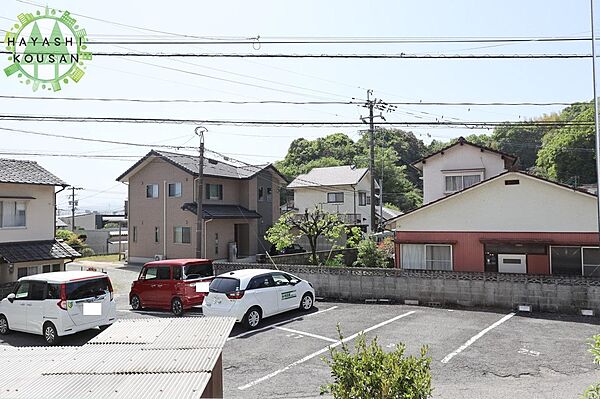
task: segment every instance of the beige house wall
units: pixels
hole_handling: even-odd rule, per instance
[[[61,264],[61,271],[65,271],[65,260],[61,259],[54,259],[50,260],[46,260],[30,262],[26,262],[18,263],[14,264],[12,274],[8,265],[4,264],[0,268],[0,282],[5,283],[17,281],[18,273],[18,268],[36,266],[38,266],[38,274],[43,272],[42,266],[44,265]]]
[[[26,205],[26,227],[22,227],[0,228],[0,242],[14,242],[25,241],[48,240],[54,239],[55,207],[55,187],[51,186],[27,184],[16,184],[0,183],[0,197],[25,197],[27,196],[34,197],[34,199],[25,199]],[[8,201],[14,201],[14,199],[5,199]]]

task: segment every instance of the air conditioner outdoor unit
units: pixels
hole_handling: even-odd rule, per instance
[[[159,261],[163,260],[163,255],[159,254],[155,254],[157,255],[154,255],[154,259],[155,261]]]

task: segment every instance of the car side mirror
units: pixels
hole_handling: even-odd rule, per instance
[[[11,294],[8,294],[6,298],[7,298],[9,302],[13,303],[13,302],[15,298],[15,294],[13,293],[9,293]]]

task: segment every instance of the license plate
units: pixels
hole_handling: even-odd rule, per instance
[[[100,316],[102,313],[102,304],[100,303],[84,303],[83,306],[83,315],[88,316]]]
[[[206,292],[206,294],[209,290],[209,287],[210,283],[206,282],[199,282],[197,283],[196,284],[196,292]]]

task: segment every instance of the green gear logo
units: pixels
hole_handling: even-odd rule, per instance
[[[19,23],[15,23],[6,33],[4,42],[8,51],[13,54],[7,58],[13,63],[4,69],[6,76],[17,75],[21,83],[31,86],[34,92],[40,89],[57,91],[61,91],[61,83],[68,84],[70,80],[76,83],[85,75],[83,61],[92,59],[92,53],[87,51],[86,38],[86,31],[76,24],[76,20],[66,11],[50,9],[46,7],[44,13],[38,11],[34,15],[30,13],[22,14],[18,16]]]

